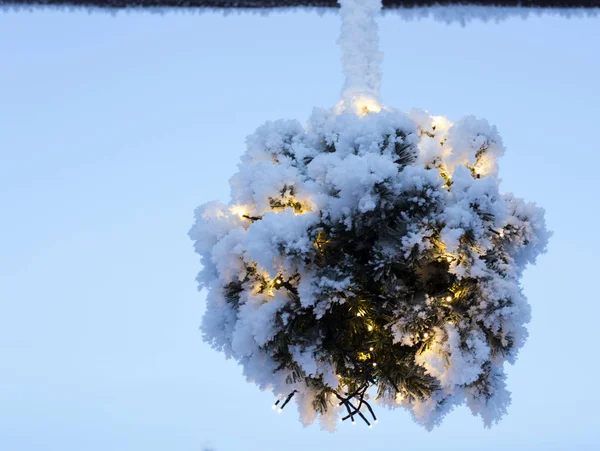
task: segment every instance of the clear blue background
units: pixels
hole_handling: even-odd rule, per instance
[[[427,20],[409,23],[392,14],[381,19],[381,44],[384,54],[384,103],[404,110],[419,106],[454,119],[469,113],[485,117],[499,127],[509,151],[500,163],[504,189],[544,206],[553,236],[548,253],[526,272],[523,285],[533,307],[531,336],[516,366],[508,369],[513,402],[506,419],[489,431],[463,408],[451,413],[442,426],[429,433],[414,424],[405,411],[383,412],[376,428],[343,425],[336,435],[301,426],[293,408],[278,416],[271,411],[272,396],[245,382],[239,367],[203,344],[199,330],[205,295],[197,293],[194,278],[200,264],[186,235],[196,205],[212,199],[228,200],[228,181],[244,148],[244,138],[266,119],[307,118],[314,106],[331,106],[337,101],[342,84],[338,46],[339,16],[304,12],[268,15],[171,14],[98,14],[40,11],[33,13],[0,12],[0,449],[8,451],[71,450],[198,451],[210,444],[220,451],[321,450],[594,450],[600,447],[598,318],[600,314],[598,215],[600,19],[516,18],[497,24],[475,22],[463,28]]]

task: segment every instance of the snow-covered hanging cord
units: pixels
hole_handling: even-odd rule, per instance
[[[381,12],[382,0],[339,0],[340,6],[340,14],[342,19],[341,32],[338,43],[342,51],[341,63],[345,79],[340,106],[340,110],[352,108],[359,114],[380,110],[380,91],[382,74],[381,63],[383,54],[378,49],[379,40],[378,35],[377,15]]]

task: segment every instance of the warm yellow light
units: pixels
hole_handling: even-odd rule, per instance
[[[356,115],[363,116],[372,113],[379,113],[382,109],[382,105],[373,97],[366,95],[358,95],[340,101],[336,106],[336,113],[340,114],[345,111],[351,109]]]
[[[294,215],[302,215],[312,211],[311,204],[310,200],[306,198],[301,198],[303,199],[295,199],[296,203],[293,203],[293,207]]]
[[[448,296],[444,299],[448,302],[451,302],[453,300],[452,296]]]
[[[425,334],[423,335],[426,340],[429,336],[430,335],[426,332],[427,333],[423,333]]]
[[[370,351],[372,352],[374,349],[373,347],[370,347],[369,350]]]
[[[453,257],[451,256],[447,256],[446,260],[448,261],[446,262],[451,262],[453,261]]]
[[[472,168],[474,175],[479,178],[488,174],[492,172],[494,169],[495,164],[493,158],[486,154],[479,157]]]
[[[360,97],[355,103],[355,109],[357,113],[362,116],[372,113],[377,113],[381,111],[381,106],[374,99],[366,97]]]
[[[473,173],[475,174],[476,178],[479,178],[487,173],[487,171],[482,167],[478,165],[473,167]]]
[[[432,116],[432,126],[434,130],[446,130],[452,126],[452,122],[451,122],[444,116]]]
[[[373,326],[372,325],[368,325],[368,331],[372,331],[373,330]]]
[[[376,367],[377,365],[377,364],[375,361],[373,364],[373,367]]]
[[[235,205],[231,207],[230,208],[230,212],[233,214],[239,216],[242,220],[243,216],[248,216],[249,214],[249,209],[246,207],[242,205]]]
[[[324,246],[330,243],[332,241],[327,239],[326,235],[323,231],[319,231],[316,239],[313,245],[318,251],[322,251]]]
[[[281,285],[282,284],[282,280],[278,278],[275,280],[275,282],[277,285]]]

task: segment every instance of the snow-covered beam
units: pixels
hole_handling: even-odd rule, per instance
[[[136,8],[228,8],[255,9],[297,7],[316,7],[335,8],[339,7],[337,0],[0,0],[0,5],[61,6],[90,7],[115,9]],[[548,8],[600,8],[600,0],[383,0],[383,9],[391,9],[454,5]]]

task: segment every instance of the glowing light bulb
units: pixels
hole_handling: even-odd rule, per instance
[[[449,256],[446,258],[447,262],[452,262],[453,258],[454,257]]]
[[[244,216],[249,214],[249,212],[247,208],[243,206],[239,205],[235,205],[231,207],[230,208],[230,212],[233,214],[238,215],[242,220]]]
[[[373,364],[373,367],[376,367],[377,365],[377,364],[375,361]]]
[[[368,331],[373,331],[373,326],[372,325],[368,325]]]
[[[451,302],[453,299],[453,297],[449,295],[450,296],[448,296],[444,299],[448,302]]]
[[[352,108],[357,115],[362,116],[372,113],[377,113],[381,111],[382,107],[376,99],[370,96],[362,95],[351,99],[349,103],[343,102],[337,107],[340,112],[348,107]]]
[[[423,335],[426,340],[429,336],[429,335],[426,331]]]
[[[371,347],[370,346],[369,351],[373,351],[374,349],[375,348]]]
[[[356,107],[357,113],[360,115],[365,115],[371,113],[377,113],[381,111],[381,107],[375,100],[367,98],[362,98],[357,102]]]

